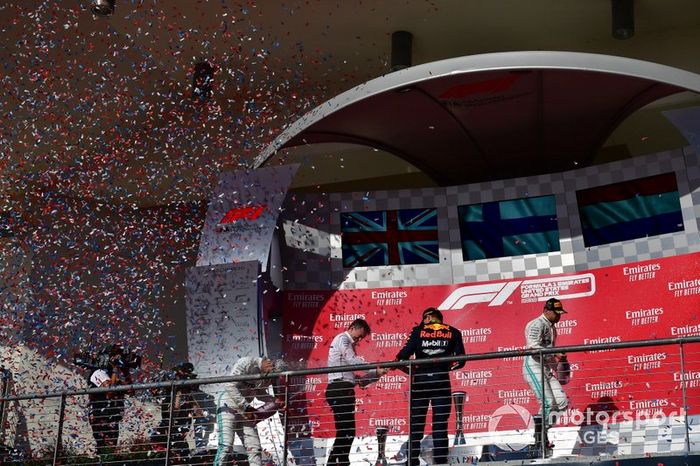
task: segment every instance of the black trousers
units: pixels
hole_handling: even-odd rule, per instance
[[[100,397],[95,399],[90,399],[90,409],[89,422],[92,428],[94,438],[96,443],[98,454],[104,453],[107,449],[116,447],[119,434],[119,424],[122,418],[124,407],[124,401],[121,399],[110,399]]]
[[[333,412],[334,416],[336,435],[327,465],[333,465],[350,466],[349,456],[356,431],[355,422],[355,396],[354,383],[339,381],[335,381],[328,384],[326,391],[326,399]]]
[[[173,420],[170,431],[170,438],[171,452],[177,456],[185,456],[189,455],[189,446],[186,437],[190,430],[191,420],[188,409],[173,410]],[[163,448],[167,448],[168,438],[168,429],[170,414],[170,403],[168,398],[161,405],[161,421],[154,434],[150,439],[151,443],[161,445]]]
[[[448,419],[450,415],[452,405],[450,380],[447,374],[432,375],[428,374],[416,374],[413,381],[410,399],[411,434],[410,439],[410,466],[416,466],[420,465],[420,445],[425,429],[425,421],[429,405],[432,405],[432,435],[434,448],[433,453],[433,464],[448,464]]]

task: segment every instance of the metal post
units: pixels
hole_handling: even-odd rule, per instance
[[[288,459],[288,432],[289,408],[289,377],[288,373],[285,377],[285,381],[284,385],[285,391],[284,397],[285,403],[285,409],[282,414],[283,430],[283,465],[286,466]]]
[[[413,381],[412,377],[413,373],[413,366],[409,360],[408,367],[409,390],[408,417],[408,450],[407,448],[408,456],[407,465],[410,465],[412,462],[413,447],[411,435],[412,435],[412,412],[413,408],[412,404],[413,396]]]
[[[62,432],[65,414],[66,393],[61,395],[60,402],[59,414],[58,425],[58,430],[54,447],[52,466],[56,466],[58,464],[59,452],[62,448]]]
[[[545,384],[545,379],[544,356],[541,349],[539,353],[541,384],[541,424],[540,428],[541,450],[540,449],[541,458],[545,458],[548,445],[547,436],[547,411],[546,406],[547,400]]]
[[[684,412],[685,435],[685,439],[686,453],[690,453],[689,429],[688,416],[687,390],[686,385],[686,376],[684,356],[684,351],[683,340],[679,344],[681,374],[682,400],[682,404]]]
[[[8,396],[11,377],[11,372],[0,365],[0,382],[2,382],[2,391],[0,391],[0,440],[5,440],[5,410],[6,402],[5,398]]]
[[[164,465],[169,466],[170,456],[171,434],[173,422],[173,418],[175,401],[175,387],[174,382],[171,381],[170,394],[169,416],[167,429],[166,448],[166,453]]]

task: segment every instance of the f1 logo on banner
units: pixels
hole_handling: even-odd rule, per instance
[[[454,291],[438,306],[438,310],[459,310],[470,304],[489,302],[488,306],[501,306],[520,286],[520,298],[522,303],[544,301],[552,297],[565,298],[574,298],[595,295],[595,278],[593,274],[588,273],[579,275],[556,278],[551,278],[504,282],[462,286]]]

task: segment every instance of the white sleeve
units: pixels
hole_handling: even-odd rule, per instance
[[[235,363],[231,372],[231,376],[239,376],[252,375],[253,369],[257,364],[257,360],[250,357],[242,357]],[[229,384],[229,394],[233,403],[237,409],[242,410],[246,409],[249,405],[244,395],[240,390],[238,385],[246,382],[237,381]]]
[[[101,387],[104,383],[110,381],[110,377],[105,370],[99,369],[94,372],[90,377],[89,381],[97,387]]]

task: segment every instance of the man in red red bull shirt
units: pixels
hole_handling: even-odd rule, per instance
[[[423,436],[428,406],[432,405],[433,426],[432,431],[434,449],[433,456],[435,465],[448,464],[448,420],[451,409],[451,388],[449,372],[464,367],[465,361],[434,364],[420,364],[413,367],[413,376],[410,395],[411,432],[410,445],[410,466],[419,466],[420,444]],[[460,330],[443,323],[442,313],[434,308],[428,308],[423,312],[421,324],[413,328],[408,340],[403,348],[397,355],[396,360],[407,360],[413,355],[416,360],[464,355],[465,351]]]

